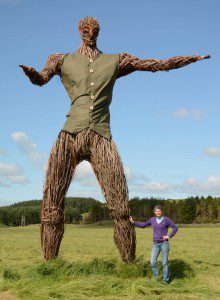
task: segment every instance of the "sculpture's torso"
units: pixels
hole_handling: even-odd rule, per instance
[[[70,132],[76,132],[89,127],[108,139],[111,139],[109,105],[111,104],[113,89],[119,70],[119,54],[108,54],[101,52],[93,59],[89,59],[87,58],[77,51],[72,53],[68,53],[65,55],[61,70],[61,79],[71,100],[71,105],[69,113],[67,115],[67,119],[64,125],[63,130]]]

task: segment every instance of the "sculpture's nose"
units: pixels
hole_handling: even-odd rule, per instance
[[[91,27],[89,31],[89,36],[92,37],[93,35],[93,29]]]

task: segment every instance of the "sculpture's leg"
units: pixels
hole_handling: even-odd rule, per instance
[[[64,213],[65,205],[64,201],[66,193],[71,182],[75,168],[77,164],[76,155],[73,150],[73,143],[68,133],[64,131],[61,131],[58,136],[51,150],[47,164],[45,180],[43,191],[43,196],[41,216],[41,225],[40,229],[42,254],[45,260],[49,260],[55,258],[58,254],[61,242],[64,232],[64,224],[65,218]]]
[[[136,248],[136,236],[134,226],[129,220],[130,209],[128,206],[128,190],[126,178],[125,176],[122,162],[113,139],[108,140],[96,133],[91,143],[91,155],[90,160],[92,167],[101,187],[104,196],[107,202],[108,207],[110,210],[110,215],[114,220],[114,241],[120,253],[123,262],[129,262],[134,261]]]

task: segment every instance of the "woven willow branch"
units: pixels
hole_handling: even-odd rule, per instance
[[[98,181],[110,211],[110,215],[114,220],[114,240],[119,251],[123,261],[131,261],[135,259],[135,254],[136,240],[134,226],[130,223],[129,218],[130,210],[128,206],[128,188],[121,159],[113,139],[109,140],[92,130],[87,128],[77,133],[71,134],[64,131],[60,132],[51,150],[47,165],[43,193],[43,197],[41,219],[41,239],[42,253],[46,261],[58,255],[60,245],[64,231],[64,220],[65,196],[69,186],[74,177],[76,166],[84,159],[90,162]]]

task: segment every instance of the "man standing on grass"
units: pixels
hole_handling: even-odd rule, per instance
[[[163,278],[163,284],[169,284],[169,275],[168,256],[170,248],[169,239],[173,237],[176,233],[179,227],[174,223],[166,216],[164,215],[162,207],[158,205],[154,207],[154,214],[156,215],[145,222],[134,221],[130,215],[130,220],[136,227],[144,228],[151,225],[153,229],[153,242],[150,262],[153,273],[155,278],[158,279],[158,270],[156,265],[158,257],[161,251],[162,254]],[[168,228],[171,227],[172,231],[168,236]]]

